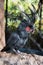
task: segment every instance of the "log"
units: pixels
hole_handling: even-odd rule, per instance
[[[0,52],[0,65],[43,65],[43,56],[41,56],[33,54],[27,54],[25,53],[15,54],[3,52]]]
[[[4,0],[0,0],[0,51],[4,48],[5,44],[5,26],[4,15]]]

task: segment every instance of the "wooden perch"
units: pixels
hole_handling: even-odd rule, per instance
[[[0,52],[0,65],[43,65],[43,56],[39,56],[34,54],[30,54],[22,53],[17,55],[9,53],[4,52]]]

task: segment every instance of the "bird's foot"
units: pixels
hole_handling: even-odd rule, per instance
[[[14,50],[16,49],[12,48],[12,52],[15,54],[21,54],[23,53],[18,50]]]

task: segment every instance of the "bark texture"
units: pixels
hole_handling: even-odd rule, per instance
[[[43,56],[40,56],[33,54],[34,55],[30,54],[26,54],[24,53],[16,55],[15,54],[7,53],[3,52],[5,53],[0,53],[0,65],[43,65]]]
[[[4,15],[4,0],[0,0],[0,52],[2,50],[5,45],[5,26]]]

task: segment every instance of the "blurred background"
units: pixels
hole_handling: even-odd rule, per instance
[[[37,49],[42,51],[43,45],[43,5],[41,1],[39,0],[5,0],[4,4],[5,14],[5,18],[6,28],[5,32],[6,36],[6,44],[8,42],[8,38],[9,39],[11,34],[17,30],[18,30],[18,28],[21,23],[26,21],[27,23],[28,21],[27,25],[29,22],[30,29],[31,27],[33,29],[33,33],[30,33],[31,37],[29,37],[29,39],[26,45],[25,46],[26,48]],[[24,24],[23,25],[25,28]],[[20,33],[20,32],[19,31],[19,33]],[[32,41],[31,42],[31,40],[32,40]]]

